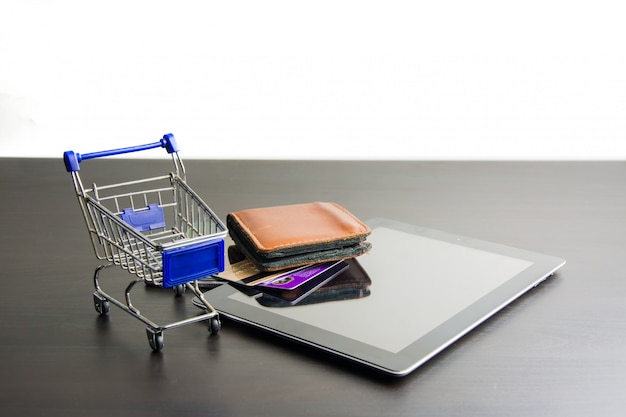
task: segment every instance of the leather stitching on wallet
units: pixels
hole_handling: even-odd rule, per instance
[[[273,246],[269,248],[262,243],[258,235],[254,233],[240,217],[237,212],[230,214],[236,221],[241,230],[247,234],[257,247],[258,250],[265,251],[269,251],[307,244],[314,244],[348,240],[358,238],[364,238],[369,234],[370,229],[351,213],[343,207],[334,203],[325,203],[340,211],[351,219],[354,223],[350,225],[355,226],[356,231],[350,234],[337,234],[326,236],[323,238],[318,237],[306,239],[292,240],[279,244]]]

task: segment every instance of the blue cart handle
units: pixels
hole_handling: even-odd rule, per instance
[[[161,147],[165,148],[169,154],[176,152],[179,150],[173,134],[169,133],[164,135],[160,141],[148,144],[128,147],[110,150],[101,151],[84,154],[76,153],[73,151],[65,151],[63,157],[66,168],[68,172],[75,172],[80,170],[79,164],[84,160],[122,154],[146,150]]]

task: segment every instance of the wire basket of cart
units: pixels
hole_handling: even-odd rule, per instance
[[[184,166],[178,154],[178,148],[173,134],[167,134],[157,142],[136,146],[84,154],[68,151],[64,153],[64,162],[67,170],[71,175],[78,200],[96,257],[108,263],[98,266],[94,273],[94,304],[98,314],[108,314],[110,302],[145,323],[150,346],[156,351],[163,349],[163,332],[168,329],[207,320],[210,333],[216,334],[221,326],[218,313],[205,299],[196,281],[224,271],[224,238],[227,233],[226,227],[203,200],[187,185]],[[155,148],[165,148],[172,158],[174,170],[166,175],[102,185],[91,184],[89,188],[85,188],[81,180],[80,165],[85,160],[146,150]],[[131,290],[139,281],[154,287],[173,288],[176,296],[182,296],[186,289],[192,291],[204,307],[205,313],[171,323],[158,324],[141,314],[131,301]],[[136,276],[125,289],[123,302],[101,289],[99,277],[102,270],[116,266]]]

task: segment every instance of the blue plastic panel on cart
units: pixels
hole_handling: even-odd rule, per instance
[[[202,278],[224,271],[224,243],[223,239],[218,239],[198,244],[164,251],[162,252],[163,268],[163,287],[167,288]]]
[[[157,204],[150,204],[146,209],[137,211],[131,208],[124,209],[120,217],[123,220],[136,230],[141,232],[158,229],[162,229],[166,227],[163,209]]]

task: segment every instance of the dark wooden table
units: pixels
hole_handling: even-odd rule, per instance
[[[0,256],[0,416],[14,416],[429,416],[508,415],[531,416],[622,416],[626,414],[626,162],[366,162],[186,161],[189,183],[223,219],[229,211],[251,207],[321,200],[339,202],[362,219],[385,217],[562,257],[568,262],[556,276],[504,310],[412,374],[403,378],[385,377],[330,356],[225,320],[219,336],[210,336],[202,323],[167,331],[163,352],[151,353],[143,324],[113,306],[108,317],[98,317],[92,305],[92,272],[98,264],[90,245],[70,180],[60,159],[0,159],[0,221],[2,225]],[[112,182],[168,172],[170,161],[109,159],[83,162],[83,171],[102,174]],[[194,313],[188,296],[176,300],[168,290],[137,289],[139,301],[150,300],[157,315]],[[128,281],[131,276],[121,270],[110,279]]]

